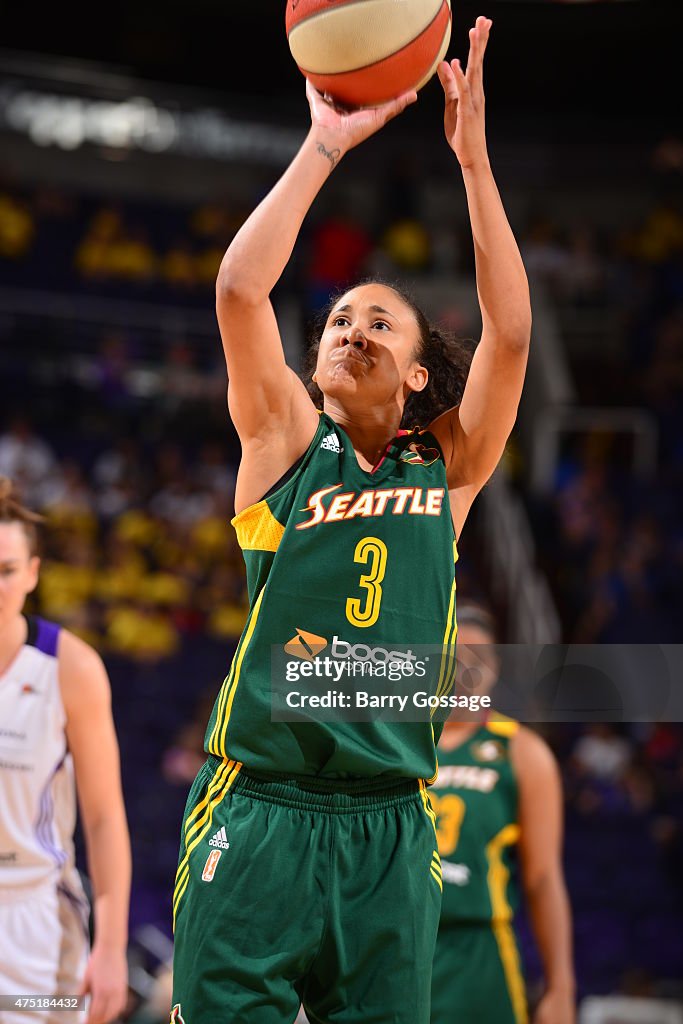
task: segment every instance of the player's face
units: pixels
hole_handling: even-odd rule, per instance
[[[35,588],[38,579],[39,559],[31,556],[28,541],[22,525],[16,521],[9,523],[0,523],[0,630],[7,626],[22,610],[27,595]]]
[[[482,696],[488,694],[497,681],[499,668],[498,658],[490,633],[473,624],[463,624],[458,628],[457,641],[457,666],[456,685],[459,692]]]
[[[321,340],[315,378],[325,397],[348,399],[358,395],[369,406],[396,404],[401,410],[410,391],[420,391],[427,385],[428,373],[414,357],[419,341],[419,330],[412,310],[394,290],[381,284],[368,284],[350,290],[337,302],[328,318]]]

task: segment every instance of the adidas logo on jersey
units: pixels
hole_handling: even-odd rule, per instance
[[[230,845],[227,839],[225,827],[224,825],[222,828],[215,833],[209,842],[210,846],[226,850],[229,849]]]
[[[340,444],[338,436],[334,432],[330,432],[323,440],[320,446],[321,449],[333,452],[339,454],[343,452],[344,448]]]

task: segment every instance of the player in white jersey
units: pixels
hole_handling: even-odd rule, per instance
[[[40,518],[21,506],[8,479],[0,477],[0,1024],[104,1024],[122,1012],[127,996],[126,946],[130,879],[130,847],[121,788],[118,748],[111,714],[109,681],[98,654],[79,638],[51,623],[21,614],[27,596],[37,585],[39,569],[36,524]],[[94,943],[90,950],[88,929],[89,907],[74,864],[73,838],[77,786],[94,896]],[[8,997],[62,997],[89,995],[88,1012],[19,1010]]]

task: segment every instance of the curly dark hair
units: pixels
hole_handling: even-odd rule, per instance
[[[391,289],[414,313],[419,335],[415,358],[428,370],[429,378],[426,388],[420,392],[412,392],[406,401],[400,426],[404,429],[427,426],[442,413],[460,403],[476,343],[468,339],[460,339],[430,323],[412,296],[396,283],[373,277],[360,281],[355,287],[371,284],[379,284]],[[315,317],[310,334],[309,346],[304,358],[301,377],[316,408],[323,408],[323,394],[312,378],[316,368],[321,337],[330,313],[341,297],[351,289],[347,288],[332,296],[326,307]]]

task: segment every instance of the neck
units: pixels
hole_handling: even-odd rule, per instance
[[[16,657],[27,638],[27,622],[23,615],[18,615],[5,625],[0,627],[0,675],[4,673]]]
[[[375,407],[351,410],[341,405],[337,400],[325,398],[324,410],[348,435],[356,452],[361,453],[373,466],[385,450],[387,445],[397,434],[400,426],[403,410],[393,405],[385,407]]]
[[[438,745],[444,750],[453,749],[467,741],[467,739],[480,729],[483,724],[483,720],[478,720],[474,721],[447,721],[444,726],[443,732]]]

